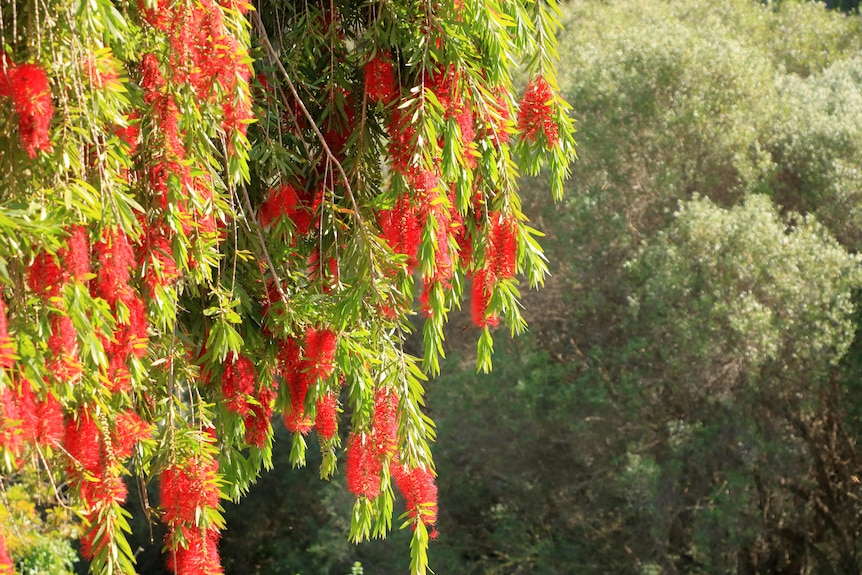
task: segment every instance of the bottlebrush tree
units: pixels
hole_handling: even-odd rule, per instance
[[[514,335],[526,328],[518,308],[518,277],[533,287],[542,283],[547,266],[516,194],[519,169],[535,174],[546,164],[557,197],[574,154],[573,129],[554,79],[556,8],[552,2],[478,0],[351,2],[192,0],[87,1],[13,0],[0,6],[0,435],[3,483],[25,470],[38,469],[60,502],[81,517],[81,548],[92,573],[135,573],[125,505],[130,475],[158,485],[158,501],[143,501],[151,517],[166,524],[165,560],[179,575],[219,574],[220,499],[239,499],[271,459],[272,419],[277,415],[292,433],[291,462],[303,466],[309,437],[316,437],[323,453],[322,478],[334,475],[340,459],[356,501],[351,517],[351,539],[382,537],[390,530],[398,491],[404,504],[403,527],[412,528],[411,571],[423,574],[437,513],[435,475],[430,449],[435,425],[422,411],[424,380],[438,372],[447,313],[467,297],[479,330],[478,368],[491,369],[492,331],[504,320]],[[416,358],[403,350],[415,314],[422,314],[425,354]],[[514,74],[529,80],[522,96],[515,91]]]

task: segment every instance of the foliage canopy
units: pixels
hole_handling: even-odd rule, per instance
[[[474,321],[480,329],[478,367],[491,370],[492,330],[502,320],[517,334],[526,327],[518,307],[517,273],[538,287],[548,270],[520,205],[516,162],[535,175],[545,163],[557,198],[574,152],[573,129],[555,82],[557,12],[554,2],[480,0],[382,3],[213,0],[81,1],[15,0],[0,7],[0,258],[0,451],[3,477],[40,469],[56,487],[56,503],[73,509],[82,521],[82,551],[93,573],[134,573],[134,556],[127,542],[126,475],[133,474],[142,485],[159,480],[159,500],[143,502],[150,517],[166,523],[168,564],[177,574],[221,573],[216,543],[224,524],[220,498],[239,499],[271,460],[271,415],[280,412],[292,436],[291,464],[304,465],[307,435],[315,429],[323,456],[319,474],[331,477],[345,436],[347,482],[356,499],[351,518],[351,540],[385,536],[391,527],[396,484],[406,503],[402,526],[412,528],[411,573],[424,573],[437,510],[434,466],[429,448],[435,425],[423,411],[424,380],[439,371],[447,313],[469,292]],[[422,358],[403,351],[416,307],[424,314]],[[513,76],[522,64],[529,79],[522,98],[516,98]]]

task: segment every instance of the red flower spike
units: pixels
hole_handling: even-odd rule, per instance
[[[16,400],[16,394],[9,388],[7,388],[0,393],[0,448],[7,449],[16,456],[20,455],[23,445],[24,436],[22,432],[22,420]]]
[[[259,221],[265,228],[278,223],[282,217],[286,216],[293,222],[295,234],[301,236],[308,234],[315,222],[314,215],[322,199],[322,191],[312,197],[312,193],[294,187],[288,184],[270,190],[267,200],[261,205],[259,213]]]
[[[333,371],[335,366],[334,362],[337,340],[337,336],[333,331],[326,329],[317,330],[309,327],[306,333],[306,347],[305,352],[307,364],[306,369],[309,384],[314,384],[318,379],[325,380]]]
[[[432,91],[439,102],[446,115],[453,115],[460,106],[460,101],[456,89],[460,74],[452,63],[444,70],[438,70],[433,74],[425,79],[425,86]]]
[[[324,395],[316,404],[317,412],[315,426],[319,435],[323,440],[328,441],[332,439],[337,433],[338,421],[338,413],[337,408],[338,402],[338,398],[337,394],[331,392]]]
[[[370,500],[375,499],[380,493],[380,474],[382,470],[382,461],[378,456],[370,439],[366,434],[353,432],[348,439],[346,461],[346,479],[348,489],[358,497],[364,496]]]
[[[511,279],[515,277],[518,239],[518,229],[516,221],[511,215],[503,217],[495,217],[492,225],[491,236],[491,241],[494,247],[492,267],[495,275],[502,279]]]
[[[82,478],[82,469],[99,476],[103,467],[101,449],[101,433],[94,419],[86,407],[78,409],[77,418],[69,418],[66,423],[63,445],[67,453],[71,459],[68,466],[69,475],[75,478]]]
[[[56,261],[54,257],[46,252],[40,252],[29,267],[28,272],[28,285],[33,292],[45,298],[55,297],[59,295],[63,284],[65,281],[65,274]]]
[[[473,274],[471,289],[471,317],[474,325],[480,328],[491,327],[497,328],[499,324],[499,320],[495,315],[487,316],[487,307],[493,289],[494,277],[485,270],[480,270]]]
[[[135,155],[140,137],[140,128],[138,124],[139,117],[138,117],[137,113],[129,114],[128,125],[124,127],[120,126],[115,126],[112,132],[116,135],[125,143],[128,148],[128,154],[130,157]]]
[[[416,257],[422,240],[422,223],[416,209],[412,206],[409,195],[405,194],[399,198],[394,208],[390,210],[382,210],[378,215],[379,224],[384,237],[390,245],[394,252],[408,256],[408,268],[411,272],[417,265]]]
[[[128,285],[131,274],[130,268],[135,265],[135,256],[125,233],[121,230],[109,230],[104,233],[102,241],[96,243],[95,248],[96,257],[99,263],[99,272],[94,282],[94,293],[113,305],[118,299],[132,297],[132,292]]]
[[[503,87],[498,87],[496,102],[494,108],[498,117],[491,117],[491,119],[488,136],[491,140],[499,145],[509,143],[511,135],[508,129],[508,125],[511,120],[511,112],[509,103],[507,97],[507,92]]]
[[[136,444],[151,437],[153,432],[153,426],[144,421],[137,413],[131,410],[127,410],[120,413],[115,420],[114,429],[112,436],[112,440],[115,457],[118,461],[122,461],[128,458],[132,453]]]
[[[388,104],[395,100],[399,96],[399,91],[395,76],[395,72],[393,64],[389,56],[381,52],[377,52],[374,57],[364,66],[365,84],[365,90],[367,97],[371,100],[378,101]]]
[[[171,286],[180,278],[180,273],[173,255],[170,231],[161,227],[151,226],[147,231],[147,235],[141,253],[142,259],[141,266],[145,268],[144,282],[147,286],[150,298],[154,297],[159,286],[166,288]]]
[[[12,70],[8,71],[8,90],[18,115],[19,129],[19,137],[21,146],[31,158],[35,158],[38,150],[47,152],[53,150],[50,141],[49,128],[54,111],[48,78],[44,70],[36,64],[23,64]]]
[[[179,464],[169,467],[162,472],[159,485],[160,505],[163,511],[162,519],[169,527],[192,526],[197,525],[197,518],[202,517],[205,510],[217,508],[219,504],[218,471],[218,462],[212,459],[206,460],[196,457]]]
[[[293,338],[288,338],[279,342],[279,351],[278,355],[280,372],[290,392],[290,405],[284,415],[284,425],[290,432],[308,433],[312,427],[313,423],[307,416],[305,412],[305,401],[309,386],[309,378],[307,370],[307,361],[301,360],[301,349],[297,340]]]
[[[273,412],[272,405],[278,391],[265,388],[261,390],[258,396],[259,405],[251,405],[249,414],[244,418],[244,424],[246,429],[245,436],[245,440],[247,444],[263,449],[266,445],[270,434],[271,428],[270,420]]]
[[[226,406],[229,411],[244,416],[248,414],[250,406],[248,400],[249,396],[253,394],[256,374],[253,363],[248,358],[231,353],[226,360],[222,382],[222,394],[226,402]]]
[[[0,297],[0,369],[9,370],[14,364],[14,350],[8,328],[8,320],[6,310],[6,305],[4,300]]]
[[[57,446],[63,441],[64,435],[64,418],[62,405],[50,392],[46,392],[45,400],[36,403],[36,416],[35,421],[31,420],[29,426],[33,431],[33,439],[35,443],[41,446]]]
[[[438,510],[437,497],[437,488],[433,472],[429,469],[421,467],[410,470],[395,460],[390,465],[390,471],[398,489],[405,498],[406,508],[411,518],[417,519],[426,525],[433,526],[436,522]]]
[[[185,545],[168,552],[168,568],[178,575],[223,575],[218,549],[219,534],[217,530],[211,529],[190,528],[183,530]],[[169,533],[167,538],[170,543],[171,536]]]
[[[66,315],[56,314],[52,320],[52,333],[48,340],[48,347],[53,356],[46,366],[58,381],[74,382],[81,374],[83,369],[78,357],[78,347],[77,334],[70,318]]]
[[[158,92],[165,86],[165,80],[160,71],[158,58],[153,53],[146,53],[141,60],[141,87],[145,93],[144,97],[145,101],[151,104],[156,101],[159,96]],[[160,0],[160,4],[169,2],[171,0]]]
[[[549,147],[554,146],[558,140],[558,127],[553,118],[554,96],[550,86],[543,77],[539,76],[528,84],[519,107],[518,120],[518,128],[522,135],[534,142],[539,132],[543,132]]]
[[[392,456],[397,449],[398,431],[397,411],[399,399],[393,391],[387,388],[380,388],[375,395],[371,437],[376,456],[382,460]]]
[[[70,318],[66,315],[56,314],[52,321],[52,333],[48,340],[48,347],[55,359],[60,359],[72,361],[77,361],[78,345],[77,334]]]
[[[85,226],[78,225],[71,228],[67,246],[61,253],[61,258],[64,262],[70,276],[73,281],[85,282],[91,273],[90,264],[90,242],[88,230]]]

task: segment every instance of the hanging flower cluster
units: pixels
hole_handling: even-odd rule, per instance
[[[179,575],[218,575],[223,573],[218,552],[218,542],[220,535],[220,526],[216,518],[220,497],[217,462],[204,456],[197,456],[166,468],[160,476],[160,505],[163,511],[162,521],[169,527],[166,540],[170,549],[168,562],[169,568]]]
[[[553,117],[555,97],[546,79],[541,75],[529,82],[527,86],[519,107],[518,118],[518,129],[525,138],[535,141],[539,133],[543,134],[550,147],[556,145],[559,137],[559,128]]]
[[[308,328],[305,335],[304,347],[296,338],[289,338],[280,342],[279,358],[281,374],[290,393],[290,404],[284,414],[284,423],[289,432],[308,433],[315,424],[306,410],[306,398],[310,387],[318,381],[327,379],[334,370],[334,358],[336,347],[336,335],[332,330]]]
[[[11,100],[18,119],[18,134],[21,146],[31,158],[35,158],[38,151],[50,152],[52,149],[49,130],[54,111],[49,81],[45,70],[37,64],[25,64],[15,65],[7,54],[0,49],[0,97],[7,97]]]
[[[396,0],[383,11],[355,2],[275,2],[259,12],[242,0],[140,0],[128,5],[106,0],[102,10],[60,11],[50,19],[37,18],[32,3],[13,0],[20,19],[38,23],[25,34],[0,11],[0,107],[8,108],[3,141],[26,152],[8,155],[14,169],[0,170],[0,471],[47,467],[45,477],[64,475],[68,502],[81,520],[81,549],[95,575],[136,572],[126,537],[127,474],[158,482],[159,498],[147,511],[167,525],[166,562],[177,575],[220,574],[221,497],[237,500],[272,459],[273,415],[278,412],[291,436],[290,462],[303,466],[309,433],[314,428],[322,451],[321,476],[329,478],[341,464],[354,500],[351,540],[386,535],[397,486],[414,532],[410,553],[412,575],[426,572],[427,530],[434,536],[438,510],[431,442],[434,424],[422,411],[423,378],[439,372],[447,317],[467,296],[479,335],[479,367],[489,370],[493,329],[503,320],[522,331],[516,286],[522,273],[534,287],[541,283],[545,266],[517,194],[518,162],[532,174],[546,162],[558,195],[575,145],[563,102],[553,90],[553,3],[513,0],[502,19],[482,3],[420,3]],[[410,318],[415,308],[423,311],[424,358],[404,351]],[[522,59],[532,80],[520,102],[513,96],[512,57]],[[526,42],[506,23],[525,18],[520,29],[541,28],[537,43]],[[491,16],[503,23],[499,29],[482,25]],[[7,561],[0,544],[0,574]]]

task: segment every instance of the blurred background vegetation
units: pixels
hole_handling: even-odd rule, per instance
[[[431,566],[440,574],[855,574],[862,572],[862,322],[862,108],[862,25],[853,2],[814,3],[805,1],[703,0],[571,0],[564,8],[567,31],[561,41],[561,85],[577,119],[579,152],[564,203],[554,205],[540,182],[525,184],[525,210],[548,235],[545,245],[554,275],[545,290],[524,297],[532,334],[514,341],[498,331],[494,372],[487,377],[474,373],[475,334],[466,317],[455,316],[447,336],[449,356],[441,377],[429,384],[428,410],[440,428],[435,452],[440,486],[440,537],[431,549]],[[387,541],[353,546],[347,542],[351,497],[340,482],[320,482],[311,449],[308,469],[289,471],[287,433],[279,435],[274,466],[239,507],[227,506],[228,527],[221,546],[227,574],[406,574],[408,538],[394,532]],[[15,557],[36,556],[45,545],[58,545],[54,557],[69,557],[62,538],[33,509],[8,510],[42,523],[10,547]],[[140,573],[162,573],[161,535],[137,517]],[[28,573],[65,573],[71,559],[51,570]]]

